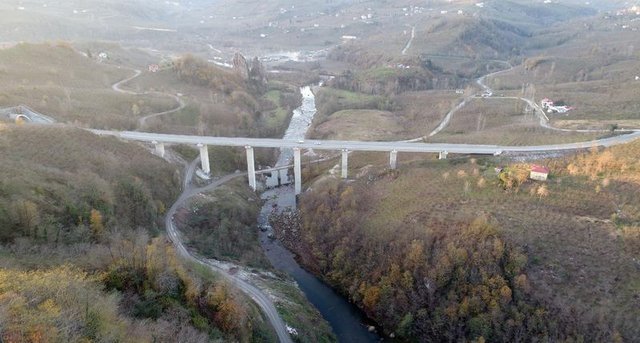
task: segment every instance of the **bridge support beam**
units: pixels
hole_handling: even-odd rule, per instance
[[[245,146],[246,152],[247,161],[249,186],[251,187],[253,191],[256,191],[256,183],[255,164],[253,147],[249,146]]]
[[[392,150],[390,153],[390,169],[394,170],[397,169],[397,150]]]
[[[446,151],[441,151],[439,154],[438,159],[442,160],[447,159],[448,152]]]
[[[300,148],[293,148],[294,156],[294,175],[295,183],[294,181],[295,187],[295,195],[297,195],[301,194],[301,188],[302,190],[301,183],[301,159]]]
[[[344,180],[345,179],[348,177],[348,150],[343,148],[342,153],[341,172],[341,176]]]
[[[155,153],[160,157],[164,157],[165,153],[165,148],[164,143],[153,141],[152,144],[154,144],[155,148]]]
[[[199,147],[200,156],[201,164],[201,168],[204,173],[208,175],[210,174],[210,165],[209,160],[208,149],[207,145],[205,145],[200,143],[196,145]]]

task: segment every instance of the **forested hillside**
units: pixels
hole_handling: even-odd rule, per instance
[[[203,342],[218,339],[246,342],[273,340],[271,329],[256,307],[247,299],[207,271],[185,263],[177,257],[172,244],[161,233],[164,210],[173,202],[179,191],[181,166],[170,165],[140,146],[112,138],[98,137],[86,131],[72,128],[4,125],[0,128],[0,247],[0,339],[6,342],[83,342],[87,341],[166,342],[172,341]]]
[[[608,341],[634,341],[640,337],[637,325],[639,288],[636,256],[640,245],[637,195],[639,191],[638,142],[601,151],[596,150],[565,159],[547,160],[554,176],[547,184],[528,180],[529,164],[512,163],[499,174],[494,171],[499,162],[476,160],[408,164],[398,172],[363,168],[355,182],[344,183],[327,177],[318,182],[301,199],[299,215],[277,217],[272,221],[280,228],[279,235],[298,256],[301,262],[340,290],[383,326],[385,331],[412,341]],[[350,160],[351,168],[361,168],[371,161]]]

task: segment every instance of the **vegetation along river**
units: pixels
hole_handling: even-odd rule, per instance
[[[274,267],[291,275],[309,300],[329,323],[340,342],[375,342],[381,340],[378,335],[368,331],[369,324],[361,311],[326,284],[302,268],[294,259],[294,255],[276,240],[270,238],[269,234],[273,235],[272,229],[265,231],[260,231],[260,240],[263,250]],[[274,208],[281,210],[289,208],[294,209],[296,205],[294,190],[287,169],[280,171],[280,184],[289,184],[284,186],[272,188],[278,185],[278,175],[274,172],[272,177],[267,178],[266,182],[267,190],[261,195],[266,201],[261,211],[258,224],[262,226],[268,224],[268,217]],[[309,85],[300,89],[303,98],[302,105],[294,111],[290,124],[284,135],[284,139],[303,140],[316,112],[315,97]],[[292,149],[281,149],[276,166],[284,166],[290,164],[293,160],[293,154]]]

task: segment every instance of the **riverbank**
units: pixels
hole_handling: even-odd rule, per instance
[[[309,300],[328,322],[340,342],[376,342],[380,340],[377,334],[368,329],[374,328],[367,320],[360,310],[326,284],[312,274],[303,269],[296,261],[293,254],[277,241],[273,239],[273,232],[270,228],[260,232],[260,242],[264,252],[272,265],[278,270],[286,273],[292,277]],[[294,110],[289,126],[285,132],[284,139],[303,140],[317,112],[313,86],[300,87],[300,92],[303,98],[301,106]],[[269,218],[272,214],[296,209],[296,198],[294,190],[291,186],[283,186],[266,190],[261,196],[264,202],[258,220],[259,227],[268,227]],[[288,165],[292,159],[292,149],[281,149],[276,167]],[[267,178],[266,185],[277,185],[277,179],[283,180],[288,184],[289,179],[287,170],[281,170],[278,175],[274,174]]]
[[[245,280],[259,289],[270,298],[282,319],[291,330],[291,337],[294,342],[335,342],[336,338],[328,324],[300,290],[294,280],[270,265],[258,241],[258,231],[254,223],[259,221],[258,217],[261,200],[247,185],[244,176],[221,184],[214,189],[210,189],[193,197],[177,209],[174,219],[187,247],[229,273]]]
[[[366,318],[360,310],[323,281],[310,272],[302,268],[298,263],[294,254],[288,248],[293,247],[290,240],[286,240],[283,245],[280,241],[280,237],[291,238],[280,231],[274,232],[277,239],[273,239],[273,231],[268,230],[260,233],[260,242],[267,257],[273,266],[278,270],[286,273],[292,277],[308,299],[322,315],[330,325],[339,342],[361,343],[377,342],[381,340],[375,331],[375,324]],[[260,226],[269,225],[273,222],[272,218],[278,218],[289,213],[294,213],[296,202],[293,188],[289,185],[265,191],[261,196],[265,201],[259,219]]]

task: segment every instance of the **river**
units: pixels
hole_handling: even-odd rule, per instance
[[[370,323],[359,309],[333,290],[333,289],[310,273],[303,269],[296,261],[293,254],[277,241],[269,238],[270,231],[260,232],[260,241],[263,249],[268,259],[276,269],[283,271],[293,277],[310,302],[315,306],[327,321],[338,338],[339,342],[376,342],[381,340],[377,334],[368,331]],[[286,169],[266,179],[266,185],[268,189],[260,195],[265,201],[259,217],[259,225],[267,224],[269,215],[276,204],[278,209],[295,208],[296,204],[295,193]],[[289,126],[285,132],[284,139],[303,140],[316,112],[315,97],[309,85],[300,89],[303,98],[301,106],[294,110]],[[292,162],[293,153],[292,149],[282,149],[275,167],[288,165]],[[285,184],[283,187],[270,188],[279,184]]]

